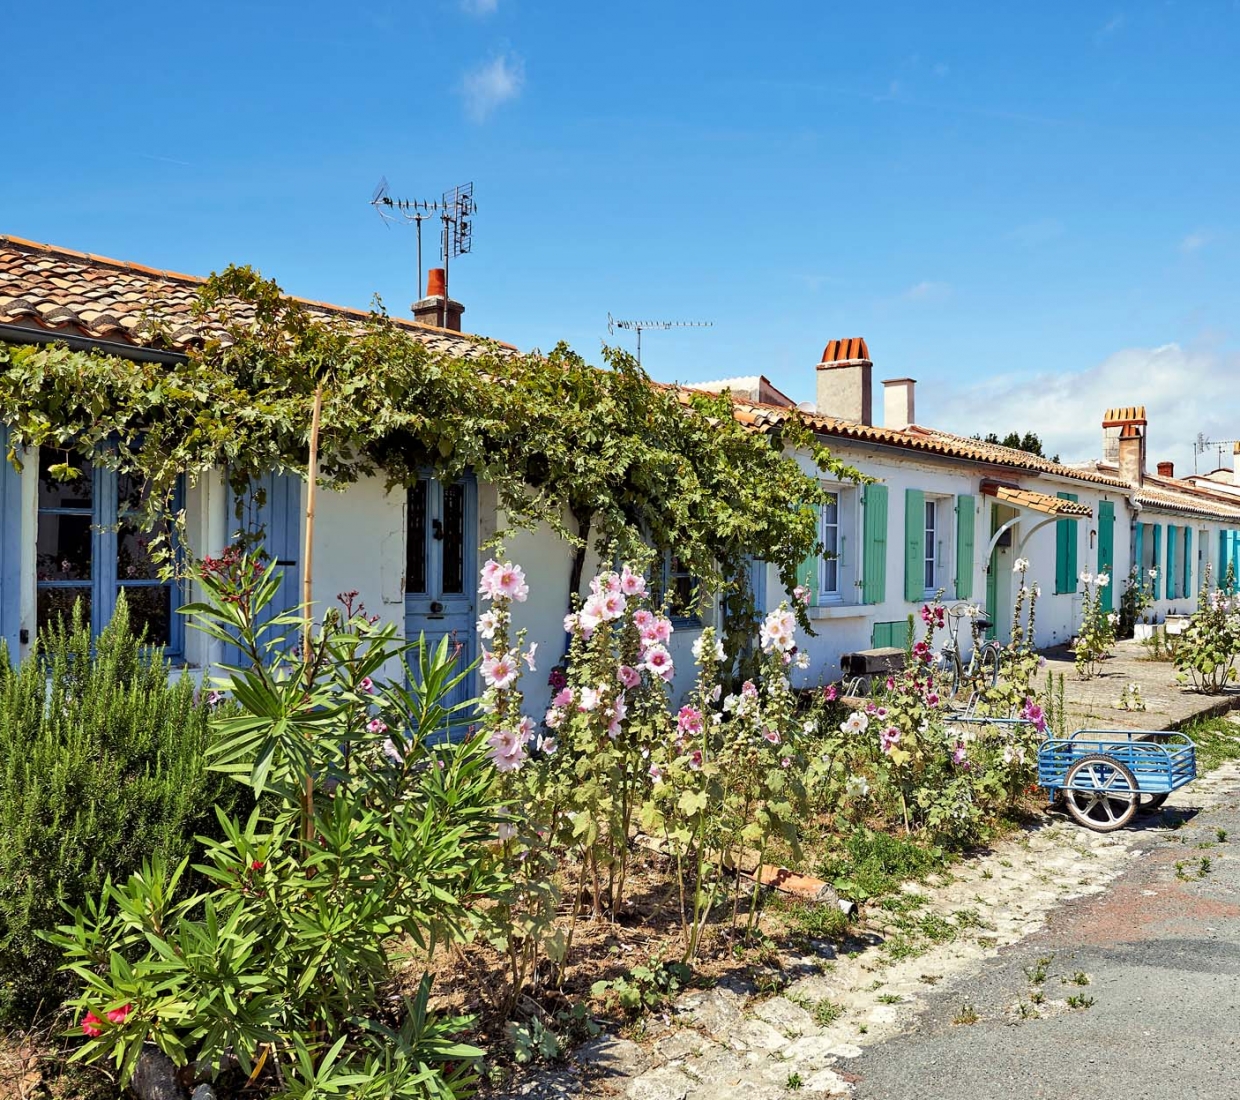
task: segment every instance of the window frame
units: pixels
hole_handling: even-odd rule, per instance
[[[946,595],[950,590],[954,595],[955,577],[954,560],[956,545],[956,525],[954,521],[959,498],[956,494],[949,494],[925,492],[924,503],[927,516],[931,506],[934,507],[933,540],[930,536],[932,530],[923,519],[923,584],[927,567],[931,567],[933,583],[923,588],[923,599],[932,600],[940,590]]]
[[[823,603],[836,603],[843,602],[843,580],[844,508],[843,491],[841,487],[824,487],[824,491],[834,498],[835,518],[833,525],[828,522],[826,504],[822,506],[819,537],[824,549],[820,559],[819,580],[819,600]],[[828,550],[827,530],[832,526],[835,530],[835,550]],[[828,567],[833,569],[836,581],[832,587],[827,584]]]
[[[90,629],[92,638],[97,638],[113,617],[121,588],[167,588],[169,592],[169,622],[168,641],[163,647],[164,656],[175,664],[183,663],[185,658],[185,623],[178,611],[185,601],[182,585],[176,580],[123,580],[119,575],[120,530],[124,520],[136,513],[121,513],[119,495],[119,474],[90,457],[82,456],[81,461],[89,464],[92,487],[92,503],[89,512],[83,508],[41,507],[36,497],[35,541],[37,546],[41,517],[45,515],[89,515],[91,539],[90,575],[88,580],[46,581],[35,577],[37,620],[39,591],[56,589],[86,590],[90,595]],[[184,505],[184,476],[177,479],[171,511],[179,511]],[[180,555],[173,530],[170,534],[174,555]]]
[[[691,593],[700,589],[700,579],[688,570],[672,571],[673,553],[668,549],[662,552],[659,567],[659,589],[657,594],[660,604],[664,601],[674,581],[683,578],[689,580]],[[673,625],[690,626],[694,627],[702,625],[703,620],[700,611],[696,610],[686,614],[679,614],[674,611],[669,611],[669,619]]]

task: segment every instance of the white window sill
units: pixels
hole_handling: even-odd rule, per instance
[[[873,611],[872,605],[856,604],[829,603],[812,606],[808,609],[808,615],[811,620],[827,620],[857,618],[864,618]]]

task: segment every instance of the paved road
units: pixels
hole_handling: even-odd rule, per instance
[[[1053,914],[1046,929],[1001,952],[973,974],[936,988],[915,1030],[869,1048],[846,1066],[857,1079],[855,1100],[1011,1100],[1033,1098],[1060,1100],[1240,1100],[1240,786],[1209,809],[1196,808],[1190,787],[1177,796],[1180,808],[1147,820],[1145,853],[1103,894],[1067,904]],[[1071,995],[1093,1000],[1089,1007],[1067,1008]],[[1020,1003],[1039,1018],[1021,1017]],[[1078,972],[1087,976],[1089,985],[1075,984]],[[980,1019],[967,1024],[968,1005]]]

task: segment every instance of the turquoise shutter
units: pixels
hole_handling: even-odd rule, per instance
[[[872,628],[872,638],[871,643],[874,648],[892,647],[907,649],[911,638],[909,621],[907,619],[894,622],[875,623]]]
[[[1174,525],[1167,525],[1166,578],[1165,590],[1167,599],[1175,599],[1179,597],[1177,567],[1177,538],[1178,528]]]
[[[1056,525],[1056,593],[1075,593],[1077,589],[1077,521],[1073,519],[1060,519]],[[1058,498],[1073,501],[1078,500],[1076,495],[1059,491]]]
[[[1107,574],[1110,578],[1110,584],[1102,590],[1102,606],[1108,612],[1113,609],[1113,591],[1118,581],[1115,575],[1114,564],[1114,503],[1110,501],[1100,501],[1098,508],[1098,572]]]
[[[885,597],[888,502],[888,486],[872,483],[865,487],[863,502],[864,507],[863,528],[863,602],[869,604],[883,603]]]
[[[1219,529],[1219,558],[1215,586],[1221,588],[1225,586],[1228,566],[1231,559],[1231,540],[1232,532],[1226,529]]]
[[[1184,558],[1181,591],[1181,596],[1186,599],[1191,598],[1194,594],[1193,579],[1192,528],[1187,525],[1184,529]]]
[[[1138,587],[1143,587],[1148,579],[1144,572],[1144,524],[1136,523],[1134,530],[1133,553],[1133,563],[1136,573]]]
[[[973,495],[959,495],[956,503],[957,521],[956,544],[957,554],[955,580],[955,594],[957,599],[964,600],[971,598],[972,594],[973,566],[975,530],[975,504]]]
[[[1156,571],[1156,575],[1152,583],[1153,599],[1156,601],[1162,598],[1163,584],[1165,577],[1165,570],[1162,563],[1162,524],[1152,524],[1153,567]]]
[[[905,566],[904,589],[905,599],[916,603],[923,599],[925,591],[924,566],[925,558],[925,495],[923,491],[908,488],[905,493]]]
[[[8,428],[0,424],[0,634],[7,646],[10,659],[16,665],[19,655],[21,555],[21,476],[7,460],[8,440]]]
[[[818,602],[820,590],[821,557],[816,547],[802,563],[797,572],[797,578],[800,585],[809,591],[808,604],[814,607]],[[815,536],[816,542],[822,538],[822,506],[815,506],[814,510],[816,518]]]

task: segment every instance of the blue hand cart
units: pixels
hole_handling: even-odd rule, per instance
[[[1061,797],[1066,810],[1079,823],[1097,832],[1110,832],[1126,826],[1138,811],[1151,811],[1160,807],[1171,793],[1196,778],[1195,744],[1186,734],[1170,731],[1136,731],[1081,729],[1062,739],[1049,738],[1040,744],[1038,758],[1038,783],[1047,789],[1053,802]]]

